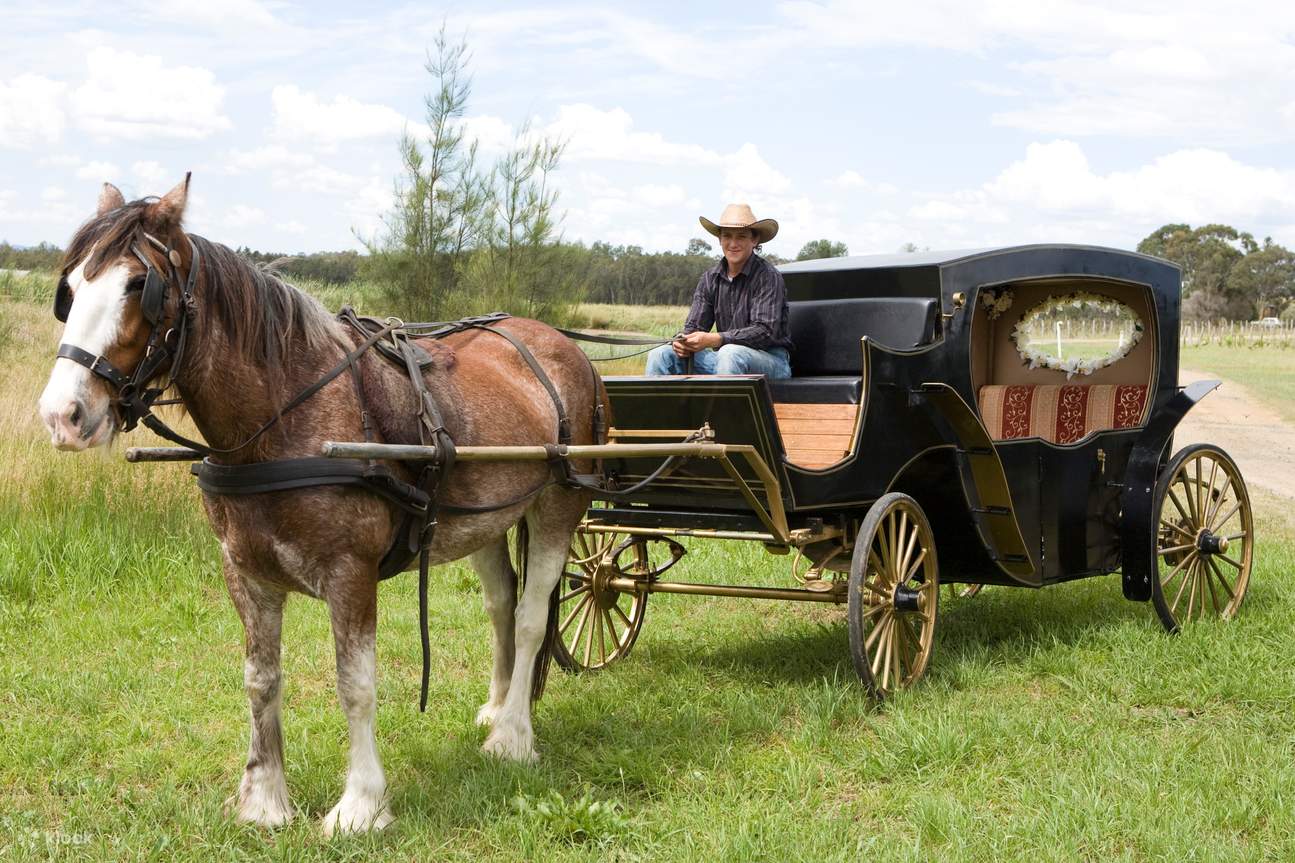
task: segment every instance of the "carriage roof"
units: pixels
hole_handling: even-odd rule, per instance
[[[785,278],[789,300],[836,299],[864,296],[911,296],[942,297],[946,312],[953,292],[973,290],[982,285],[1053,276],[1099,278],[1148,284],[1162,306],[1169,298],[1174,312],[1171,323],[1177,325],[1176,307],[1181,285],[1180,267],[1168,261],[1132,251],[1097,246],[1070,244],[1035,244],[1006,247],[841,257],[789,263],[779,267]]]

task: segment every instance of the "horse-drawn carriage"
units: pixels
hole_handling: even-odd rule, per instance
[[[609,439],[631,453],[602,463],[612,486],[639,482],[660,466],[655,457],[633,455],[633,446],[700,438],[713,445],[714,457],[690,459],[627,497],[612,497],[590,509],[577,534],[560,600],[558,662],[570,671],[602,667],[628,654],[640,632],[651,593],[684,593],[848,604],[851,658],[866,687],[880,695],[920,678],[932,652],[941,583],[968,594],[985,584],[1036,587],[1122,570],[1123,593],[1131,600],[1151,600],[1167,629],[1203,615],[1232,616],[1246,595],[1252,560],[1253,526],[1247,490],[1235,463],[1218,447],[1197,445],[1170,456],[1175,425],[1217,382],[1178,386],[1179,269],[1161,260],[1111,249],[1075,246],[1031,246],[966,253],[935,253],[812,261],[784,266],[794,343],[793,378],[772,382],[760,377],[605,378],[614,420]],[[763,587],[686,583],[665,578],[684,551],[678,536],[750,540],[790,559],[789,587]],[[1052,334],[1078,327],[1090,338],[1052,349]]]
[[[160,198],[130,202],[106,183],[96,212],[69,243],[53,311],[67,325],[39,409],[57,448],[85,451],[140,423],[181,447],[128,451],[133,460],[195,460],[209,520],[221,543],[224,577],[244,627],[252,742],[235,809],[239,818],[270,826],[291,820],[278,718],[282,605],[290,591],[319,597],[329,604],[337,656],[339,698],[349,723],[352,754],[345,793],[324,819],[326,830],[364,830],[391,822],[374,734],[377,583],[420,559],[425,702],[430,661],[425,596],[427,565],[471,555],[496,637],[491,684],[477,721],[492,728],[483,748],[504,758],[534,759],[531,700],[542,677],[546,632],[557,661],[571,671],[606,666],[631,651],[654,592],[846,603],[853,661],[866,686],[878,696],[917,680],[927,667],[937,624],[941,584],[1040,586],[1120,570],[1126,597],[1152,601],[1169,630],[1202,615],[1232,616],[1247,594],[1254,543],[1251,507],[1240,472],[1221,449],[1199,444],[1169,457],[1176,423],[1216,382],[1177,386],[1180,276],[1166,261],[1114,250],[1071,246],[1035,246],[971,253],[828,260],[786,266],[796,375],[773,383],[757,376],[599,379],[576,346],[539,322],[495,316],[427,326],[328,314],[318,303],[224,247],[182,230],[188,179]],[[782,587],[679,583],[680,536],[754,541],[789,558],[792,584]],[[186,438],[151,412],[166,391],[183,405],[203,440]],[[527,584],[520,596],[505,537],[513,525],[526,525]],[[1063,347],[1063,331],[1084,337]]]

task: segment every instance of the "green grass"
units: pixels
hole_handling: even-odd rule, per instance
[[[1228,346],[1213,344],[1183,347],[1180,353],[1180,363],[1182,367],[1215,374],[1244,386],[1251,395],[1273,409],[1287,422],[1295,422],[1295,352],[1280,342],[1260,347]]]
[[[878,708],[865,698],[850,666],[843,609],[781,603],[656,596],[635,653],[605,673],[574,678],[555,671],[536,713],[540,766],[499,764],[478,752],[485,734],[471,723],[488,683],[489,633],[474,575],[461,564],[436,569],[432,585],[433,675],[428,713],[416,710],[419,665],[415,579],[406,575],[385,584],[380,593],[378,734],[397,822],[381,835],[324,841],[317,825],[341,792],[346,753],[345,723],[336,703],[331,642],[324,605],[301,597],[289,603],[284,630],[284,717],[288,783],[301,817],[275,834],[233,824],[221,805],[237,789],[247,738],[240,625],[223,590],[216,547],[183,466],[127,466],[117,454],[62,455],[50,451],[31,408],[47,373],[58,332],[43,307],[8,303],[0,318],[18,321],[18,336],[0,355],[13,373],[0,384],[0,604],[0,860],[596,860],[1143,861],[1288,860],[1295,857],[1294,668],[1286,659],[1295,612],[1293,530],[1278,499],[1257,496],[1260,538],[1251,593],[1236,622],[1198,624],[1175,638],[1163,633],[1150,607],[1123,601],[1117,578],[1092,579],[1036,591],[994,588],[942,607],[935,654],[926,680]],[[789,562],[752,545],[696,541],[679,567],[682,577],[785,586]]]

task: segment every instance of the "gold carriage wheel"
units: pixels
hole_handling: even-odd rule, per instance
[[[978,583],[947,583],[944,585],[946,597],[951,600],[964,599],[968,599],[973,597],[980,593],[985,585]]]
[[[872,505],[861,526],[852,559],[848,588],[848,614],[851,656],[858,675],[873,696],[881,698],[918,680],[927,668],[933,648],[939,593],[938,563],[932,530],[920,506],[911,496],[891,492]]]
[[[589,533],[582,530],[575,533],[558,596],[558,635],[553,646],[554,659],[566,672],[577,673],[600,669],[627,655],[635,642],[644,623],[648,593],[616,590],[607,583],[610,578],[620,575],[647,578],[652,571],[646,540],[613,533]]]
[[[1185,623],[1209,617],[1229,619],[1235,615],[1248,591],[1254,546],[1253,514],[1245,483],[1235,462],[1222,449],[1205,443],[1184,448],[1170,461],[1157,484],[1155,501],[1157,574],[1152,587],[1152,601],[1165,628],[1174,633]]]

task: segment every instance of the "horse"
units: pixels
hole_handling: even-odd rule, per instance
[[[325,440],[418,443],[420,401],[407,372],[365,346],[366,338],[269,270],[255,267],[228,248],[184,231],[182,223],[189,187],[189,176],[165,195],[128,202],[110,182],[101,187],[96,214],[77,229],[63,261],[55,313],[66,321],[62,345],[38,407],[56,448],[73,452],[106,445],[138,419],[137,400],[149,385],[175,393],[220,465],[245,465],[316,456]],[[205,513],[221,547],[224,581],[245,630],[244,686],[250,705],[250,745],[238,792],[228,801],[236,819],[268,827],[282,826],[295,817],[285,779],[280,715],[282,614],[290,592],[326,602],[335,646],[338,698],[349,727],[349,761],[343,794],[321,822],[325,835],[381,829],[393,821],[374,732],[376,701],[375,639],[379,563],[402,533],[402,511],[388,499],[352,485],[320,485],[255,494],[202,494]],[[443,476],[436,495],[455,506],[442,510],[426,551],[431,565],[468,557],[482,582],[484,605],[493,629],[493,666],[487,697],[475,720],[490,729],[483,750],[519,763],[536,761],[531,703],[555,589],[563,571],[572,535],[591,501],[586,489],[549,480],[551,466],[536,462],[458,463]],[[421,375],[451,440],[460,445],[554,444],[562,406],[568,414],[571,443],[597,443],[596,418],[607,396],[581,349],[541,321],[505,317],[490,325],[417,342],[428,358]],[[520,599],[506,533],[524,521],[526,566]],[[318,382],[349,355],[354,361],[290,411],[282,410],[286,396]],[[416,467],[389,461],[389,473],[410,483]],[[542,381],[511,341],[522,342],[551,384]],[[573,470],[590,470],[590,463],[572,459]]]

